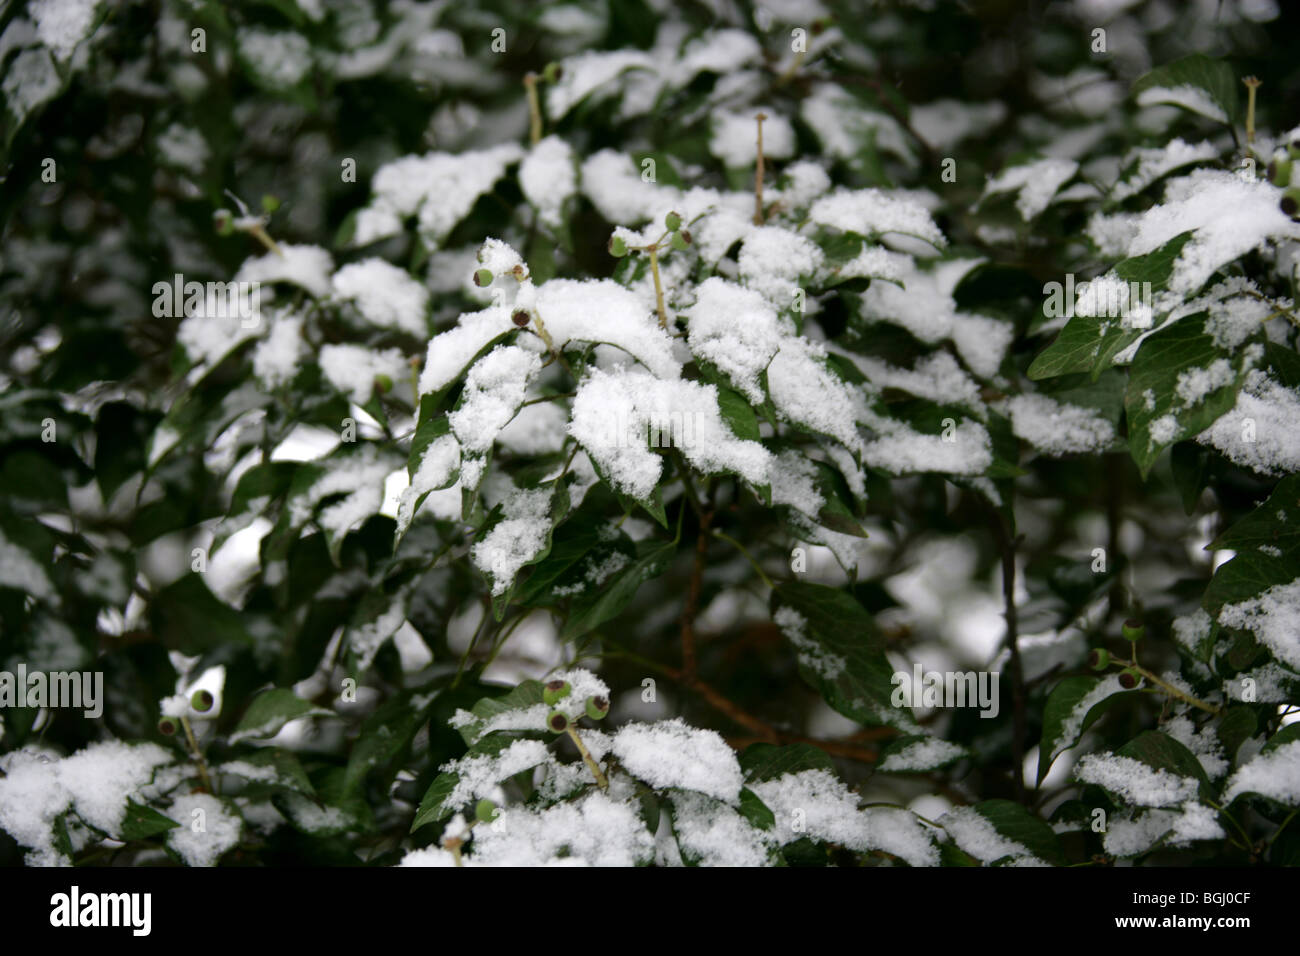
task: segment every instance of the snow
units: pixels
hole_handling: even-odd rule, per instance
[[[459,406],[448,415],[448,422],[465,453],[483,456],[492,446],[496,437],[518,410],[525,398],[527,387],[540,371],[541,361],[536,354],[515,346],[499,346],[472,366],[466,376],[465,385]]]
[[[1191,652],[1197,653],[1199,644],[1208,637],[1213,623],[1209,616],[1203,609],[1198,608],[1188,614],[1175,618],[1172,623],[1172,632],[1176,641]]]
[[[973,136],[983,136],[989,129],[998,125],[1006,117],[1007,111],[1005,104],[997,101],[978,103],[970,103],[949,99],[941,99],[929,103],[912,106],[910,112],[911,124],[926,142],[938,150],[951,150],[964,140]]]
[[[728,378],[732,385],[754,404],[761,404],[764,398],[759,376],[780,348],[781,336],[776,311],[760,294],[713,275],[697,287],[695,303],[686,310],[688,345],[695,356],[712,364]]]
[[[928,737],[909,744],[903,750],[890,754],[877,765],[877,770],[884,772],[918,772],[940,767],[964,756],[966,751],[960,746],[936,737]]]
[[[1182,247],[1168,282],[1169,289],[1186,296],[1197,292],[1217,270],[1271,240],[1300,237],[1300,224],[1293,223],[1279,208],[1280,191],[1266,180],[1248,181],[1227,170],[1198,169],[1167,182],[1164,201],[1143,213],[1126,254],[1133,256],[1150,253],[1185,231],[1194,231],[1193,237]]]
[[[1147,851],[1164,836],[1164,845],[1173,847],[1184,846],[1195,840],[1222,839],[1226,834],[1217,821],[1216,813],[1212,808],[1189,800],[1178,810],[1155,809],[1133,814],[1124,813],[1112,815],[1107,824],[1107,829],[1103,837],[1103,846],[1107,853],[1119,857],[1130,857]]]
[[[564,202],[577,191],[577,178],[574,151],[561,137],[551,135],[539,141],[524,158],[519,169],[519,183],[526,199],[538,210],[540,223],[553,229],[562,224],[562,210]]]
[[[305,37],[297,33],[267,30],[259,27],[240,29],[237,34],[237,44],[241,58],[248,63],[257,77],[268,87],[278,90],[287,90],[302,81],[312,67],[312,56],[311,45]]]
[[[1216,448],[1235,463],[1265,474],[1274,475],[1300,471],[1300,430],[1295,429],[1295,422],[1300,421],[1300,393],[1282,386],[1261,370],[1256,369],[1249,372],[1238,394],[1234,408],[1197,436],[1197,441]]]
[[[295,313],[277,311],[271,315],[270,330],[266,338],[257,345],[253,353],[253,367],[255,375],[270,389],[278,388],[289,383],[297,375],[306,350],[306,344],[302,337],[303,318]]]
[[[805,123],[813,130],[824,147],[823,153],[835,159],[853,162],[858,159],[864,144],[871,137],[879,151],[891,153],[910,165],[914,164],[915,158],[906,134],[897,121],[884,112],[863,109],[860,101],[835,84],[822,82],[803,100],[802,115]]]
[[[373,444],[365,444],[354,454],[330,458],[328,471],[305,492],[292,499],[290,505],[290,519],[296,526],[306,521],[316,506],[327,497],[342,494],[341,500],[324,508],[316,518],[320,526],[338,537],[377,512],[382,505],[384,482],[393,469],[393,460],[380,454]]]
[[[49,54],[43,49],[23,49],[7,64],[0,86],[3,90],[9,109],[19,124],[29,115],[45,103],[57,96],[62,87],[59,75]]]
[[[1164,175],[1178,168],[1198,162],[1212,162],[1218,158],[1218,150],[1207,140],[1193,146],[1176,137],[1163,147],[1134,149],[1126,159],[1125,166],[1136,163],[1135,168],[1123,179],[1117,182],[1111,189],[1111,199],[1120,202],[1139,193]]]
[[[351,401],[358,405],[365,405],[374,394],[376,377],[382,374],[392,379],[394,385],[403,381],[409,368],[406,358],[397,348],[377,350],[351,344],[329,344],[321,346],[318,355],[320,368],[326,379],[337,389],[350,397]]]
[[[773,621],[797,651],[800,663],[826,680],[833,680],[843,674],[847,666],[845,659],[828,651],[824,647],[806,635],[806,619],[792,608],[784,606],[777,609],[773,616]]]
[[[469,754],[462,758],[448,762],[439,768],[441,772],[457,774],[458,780],[451,793],[443,801],[443,806],[460,808],[479,798],[490,797],[499,784],[517,774],[547,762],[551,756],[547,746],[541,741],[522,739],[512,742],[498,754]]]
[[[1229,766],[1213,724],[1206,723],[1198,732],[1189,716],[1179,715],[1165,722],[1162,726],[1162,731],[1188,748],[1198,759],[1210,780],[1217,780],[1227,773]]]
[[[1075,453],[1101,451],[1115,440],[1115,428],[1094,409],[1058,402],[1047,396],[1039,394],[1026,394],[1014,397],[1009,401],[1008,406],[1014,433],[1048,455],[1059,456]]]
[[[1072,159],[1048,158],[1008,168],[999,174],[988,179],[983,194],[984,198],[1002,193],[1013,192],[1017,193],[1015,205],[1025,223],[1033,220],[1046,209],[1062,185],[1076,174],[1079,167]]]
[[[756,164],[758,126],[757,115],[761,113],[766,117],[762,125],[764,159],[787,159],[795,152],[795,134],[789,120],[768,108],[756,106],[741,111],[718,110],[713,113],[709,150],[711,154],[721,160],[726,167],[732,169],[750,169]]]
[[[11,588],[42,600],[57,600],[57,594],[45,570],[28,551],[11,542],[0,531],[0,587]]]
[[[65,758],[29,751],[17,751],[0,757],[0,826],[20,844],[28,848],[27,865],[71,865],[55,848],[53,827],[55,819],[70,808],[87,824],[113,835],[120,834],[129,798],[145,803],[141,791],[149,785],[157,768],[173,759],[167,751],[151,743],[132,745],[113,740],[93,744]]]
[[[770,834],[755,827],[732,807],[692,791],[672,794],[672,819],[677,841],[685,853],[706,867],[752,867],[768,865],[773,841]]]
[[[399,540],[405,533],[414,517],[415,511],[420,498],[429,493],[446,487],[452,483],[460,463],[460,444],[452,435],[443,435],[433,440],[425,450],[414,476],[407,487],[402,490],[398,503],[396,536]]]
[[[817,517],[825,503],[825,499],[818,491],[814,482],[817,471],[816,467],[796,450],[785,450],[775,458],[769,470],[770,487],[773,504],[790,506],[811,517]]]
[[[546,114],[553,122],[559,120],[581,101],[594,93],[600,98],[610,95],[618,88],[621,73],[634,69],[653,69],[656,63],[648,54],[633,50],[615,51],[589,51],[564,59],[561,64],[563,72],[558,82],[546,87]]]
[[[899,234],[917,237],[940,249],[947,241],[924,206],[912,199],[901,198],[879,189],[850,190],[841,188],[813,202],[807,218],[813,223],[872,238],[889,234]]]
[[[788,230],[773,226],[757,227],[746,236],[738,257],[739,271],[747,287],[758,291],[779,309],[786,309],[792,305],[800,277],[813,277],[823,263],[824,256],[820,248],[810,240]]]
[[[406,271],[381,259],[371,258],[342,267],[333,277],[332,286],[336,299],[354,303],[364,319],[376,327],[396,329],[421,338],[427,335],[426,317],[429,295],[427,290]]]
[[[1300,741],[1292,741],[1258,756],[1238,769],[1228,781],[1223,798],[1226,803],[1245,793],[1255,793],[1289,806],[1300,806]]]
[[[406,622],[406,611],[404,601],[400,595],[392,600],[387,608],[373,620],[347,630],[348,644],[356,656],[358,668],[363,671],[368,669],[380,647],[393,636]]]
[[[837,844],[859,851],[870,849],[868,818],[858,810],[858,796],[852,792],[833,774],[825,770],[813,769],[783,775],[774,779],[750,783],[749,787],[772,812],[776,818],[774,832],[783,845],[806,837]]]
[[[523,150],[515,144],[508,143],[488,149],[454,154],[435,152],[420,156],[407,156],[382,165],[373,176],[371,201],[357,215],[353,243],[359,246],[399,234],[404,220],[417,216],[422,237],[430,247],[439,247],[453,227],[468,214],[479,197],[490,190],[505,173],[506,168],[522,158]]]
[[[652,440],[657,448],[671,443],[702,473],[733,471],[755,484],[766,484],[770,454],[757,442],[737,438],[722,419],[717,402],[716,386],[681,380],[664,380],[636,370],[619,367],[608,373],[595,368],[583,379],[573,403],[570,432],[617,489],[642,500],[650,496],[662,473],[662,457],[646,444]]]
[[[102,0],[34,0],[28,7],[28,12],[35,25],[38,39],[49,48],[58,61],[65,63],[71,58],[76,46],[89,37]]]
[[[1211,393],[1234,382],[1236,375],[1231,362],[1225,358],[1215,359],[1207,368],[1191,368],[1179,373],[1175,388],[1176,394],[1184,406],[1190,406],[1199,403]]]
[[[198,792],[176,796],[166,814],[180,826],[167,831],[167,843],[190,867],[213,867],[221,855],[238,844],[243,824],[241,816],[216,797],[205,793]],[[201,817],[195,817],[195,810],[201,811]]]
[[[328,251],[318,246],[280,243],[279,247],[283,255],[272,252],[246,260],[235,275],[234,282],[260,282],[266,284],[283,281],[299,286],[318,299],[328,295],[331,287],[330,275],[334,272],[332,258]]]
[[[826,365],[826,349],[819,344],[803,338],[791,336],[783,338],[780,349],[767,369],[769,394],[778,412],[783,419],[833,437],[849,449],[859,449],[862,443],[857,430],[858,411],[864,402],[857,389],[837,377]]]
[[[628,801],[616,800],[600,792],[591,792],[579,801],[554,805],[539,812],[513,807],[503,807],[493,825],[475,828],[471,857],[477,865],[526,867],[561,865],[628,867],[648,862],[654,852],[654,839],[641,820],[636,805]]]
[[[983,414],[984,404],[980,396],[980,386],[959,364],[949,352],[940,350],[918,359],[913,369],[898,368],[878,359],[846,352],[842,354],[852,360],[876,388],[896,388],[941,404],[963,405],[975,412]]]
[[[871,424],[878,430],[879,436],[865,445],[862,454],[863,462],[896,474],[933,471],[957,475],[981,475],[992,463],[992,443],[987,431],[978,423],[963,421],[952,430],[952,441],[944,440],[943,435],[921,433],[901,422],[885,418],[876,418]]]
[[[1000,834],[990,820],[971,807],[957,807],[945,813],[938,821],[944,828],[957,846],[970,855],[986,863],[1009,857],[1014,865],[1045,865],[1023,845]]]
[[[712,730],[692,728],[678,718],[650,724],[629,724],[619,729],[613,738],[612,752],[626,771],[658,790],[673,788],[693,790],[734,805],[738,802],[743,782],[739,764],[734,753],[719,734]]]
[[[1273,585],[1255,597],[1236,603],[1224,605],[1219,612],[1218,621],[1222,627],[1251,631],[1259,642],[1267,647],[1280,662],[1294,668],[1300,668],[1300,578],[1288,584]]]
[[[553,523],[550,513],[551,490],[547,489],[530,489],[513,492],[503,505],[502,519],[472,546],[471,557],[476,567],[492,578],[492,595],[497,596],[508,591],[520,569],[540,554],[546,545]]]
[[[666,201],[672,202],[676,191],[643,180],[641,172],[630,155],[610,149],[603,149],[586,159],[582,165],[581,176],[583,190],[596,208],[608,222],[619,224],[642,222],[651,218],[659,205]]]
[[[1169,807],[1194,799],[1198,791],[1198,782],[1195,778],[1182,777],[1163,769],[1154,768],[1135,759],[1111,754],[1090,753],[1081,758],[1075,769],[1075,778],[1084,783],[1096,784],[1119,796],[1128,803],[1146,807]]]
[[[1227,123],[1227,117],[1222,108],[1215,102],[1204,88],[1189,84],[1184,84],[1174,87],[1161,87],[1155,86],[1142,90],[1135,99],[1139,106],[1149,106],[1159,104],[1175,105],[1223,123]]]

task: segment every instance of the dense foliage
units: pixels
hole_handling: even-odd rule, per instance
[[[1078,0],[1072,3],[582,0],[556,4],[267,0],[263,2],[34,0],[0,9],[4,178],[0,264],[0,859],[10,863],[875,865],[1297,863],[1300,853],[1300,413],[1295,292],[1300,230],[1300,66],[1290,54],[1298,13],[1270,0]],[[102,673],[102,713],[17,697],[20,671]]]

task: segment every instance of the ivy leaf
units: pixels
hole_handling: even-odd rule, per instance
[[[644,582],[665,572],[672,562],[677,546],[675,541],[646,540],[636,543],[637,557],[632,563],[614,574],[601,589],[587,589],[575,599],[560,636],[562,641],[574,640],[614,618],[626,608]]]
[[[820,692],[832,709],[864,724],[890,724],[915,733],[917,729],[909,707],[893,707],[893,669],[885,655],[883,641],[871,615],[849,594],[836,588],[804,582],[779,583],[770,599],[773,618],[797,650],[801,677]]]
[[[1230,125],[1237,121],[1239,112],[1238,81],[1231,66],[1224,61],[1199,54],[1193,54],[1147,72],[1135,81],[1131,91],[1140,105],[1166,103]]]
[[[1063,678],[1053,689],[1045,702],[1038,762],[1037,784],[1041,785],[1056,758],[1062,753],[1074,746],[1085,731],[1114,703],[1126,693],[1120,686],[1116,677],[1096,677],[1081,675]]]
[[[1125,399],[1131,455],[1145,478],[1162,450],[1176,441],[1196,435],[1233,408],[1246,369],[1244,352],[1234,358],[1219,348],[1205,329],[1206,315],[1186,317],[1144,339],[1133,360]]]
[[[746,782],[757,783],[806,770],[823,770],[834,774],[834,766],[829,756],[819,748],[807,743],[780,745],[757,743],[746,748],[740,755],[739,762]]]
[[[148,806],[139,804],[132,800],[128,800],[119,835],[120,839],[127,842],[145,840],[181,825]]]
[[[283,688],[273,688],[263,692],[253,699],[230,737],[231,744],[248,738],[270,738],[276,736],[288,721],[307,716],[334,716],[334,712],[318,707],[296,696],[291,690]]]
[[[1017,803],[1003,799],[981,801],[971,808],[986,819],[1002,837],[1015,842],[1043,861],[1057,866],[1065,862],[1058,838],[1049,825]]]
[[[1215,619],[1223,605],[1247,600],[1275,585],[1289,583],[1300,577],[1300,475],[1292,475],[1281,479],[1265,502],[1221,534],[1207,546],[1207,550],[1233,550],[1236,555],[1218,568],[1206,589],[1201,606]]]

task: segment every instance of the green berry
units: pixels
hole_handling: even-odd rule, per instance
[[[480,268],[474,272],[473,280],[476,286],[485,287],[491,284],[494,278],[492,271],[486,268]]]
[[[552,707],[571,693],[571,685],[566,681],[556,679],[549,682],[543,687],[543,698],[546,704]]]
[[[175,721],[169,717],[162,717],[158,723],[158,729],[160,733],[167,736],[175,735],[177,728]]]
[[[201,689],[194,692],[191,698],[191,705],[197,712],[206,712],[212,708],[215,702],[215,697],[207,690]]]
[[[1287,145],[1287,150],[1291,160],[1300,159],[1300,139],[1290,141]]]
[[[1129,690],[1136,688],[1141,681],[1141,676],[1139,672],[1132,668],[1127,668],[1119,674],[1119,682],[1122,688]]]
[[[625,257],[628,253],[628,248],[624,239],[615,235],[610,241],[608,248],[609,253],[614,257],[619,258]]]
[[[526,327],[530,321],[529,313],[524,310],[517,310],[512,315],[512,321],[517,327],[522,328]]]
[[[376,376],[374,382],[374,390],[380,394],[386,394],[392,390],[393,386],[393,380],[389,375],[381,373]]]
[[[232,235],[234,230],[233,221],[233,214],[228,210],[223,208],[215,211],[213,215],[214,226],[219,235],[226,236]]]
[[[276,196],[269,194],[264,194],[261,199],[261,206],[264,212],[268,214],[274,213],[280,208],[281,202]]]
[[[1300,185],[1287,188],[1284,192],[1280,205],[1281,210],[1287,215],[1295,218],[1300,211]]]
[[[609,713],[610,707],[608,699],[602,696],[592,696],[587,699],[586,704],[586,713],[588,717],[594,720],[601,720]]]
[[[1288,155],[1283,154],[1274,158],[1270,163],[1267,170],[1268,179],[1275,185],[1282,188],[1291,185],[1293,162]]]
[[[674,250],[681,251],[685,251],[690,245],[681,232],[672,232],[670,239],[671,246]]]
[[[550,730],[555,733],[561,733],[568,729],[569,725],[569,719],[564,713],[558,710],[554,710],[547,716],[547,725]]]
[[[1106,669],[1109,666],[1110,658],[1108,651],[1104,648],[1094,648],[1088,658],[1088,663],[1091,668],[1098,671]]]
[[[1145,636],[1145,626],[1139,621],[1130,619],[1123,622],[1122,627],[1122,636],[1127,640],[1135,643],[1140,640]]]
[[[495,819],[499,811],[494,803],[486,797],[478,801],[476,805],[475,812],[476,819],[483,824],[492,823]]]
[[[675,212],[669,212],[665,217],[665,226],[671,232],[677,232],[681,227],[682,223],[681,216]]]
[[[542,76],[545,81],[552,84],[558,82],[563,75],[563,68],[558,62],[550,62],[543,69]]]

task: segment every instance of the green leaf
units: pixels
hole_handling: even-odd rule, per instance
[[[1206,316],[1202,315],[1183,318],[1145,339],[1134,357],[1125,398],[1131,455],[1145,478],[1161,452],[1173,442],[1198,434],[1234,407],[1239,387],[1246,371],[1244,353],[1234,358],[1220,349],[1205,331]],[[1195,382],[1198,376],[1222,383],[1198,398],[1194,392],[1180,394],[1179,389]]]
[[[460,781],[460,775],[452,771],[446,771],[438,774],[423,797],[411,827],[411,833],[428,823],[441,821],[456,811],[457,806],[448,801]],[[466,751],[465,757],[478,756],[496,756],[520,738],[513,734],[495,734],[485,738]]]
[[[738,758],[747,783],[757,783],[806,770],[823,770],[835,774],[832,760],[823,750],[810,744],[800,743],[781,745],[758,743],[747,747]]]
[[[1223,747],[1228,760],[1235,764],[1237,751],[1241,744],[1254,735],[1257,729],[1257,720],[1252,708],[1239,706],[1229,708],[1216,728],[1216,733]]]
[[[1116,751],[1117,755],[1137,760],[1153,768],[1167,771],[1181,777],[1196,779],[1201,785],[1200,790],[1202,797],[1208,797],[1211,792],[1208,778],[1200,762],[1185,745],[1159,731],[1149,730],[1138,735]]]
[[[1063,678],[1051,691],[1044,706],[1043,722],[1038,761],[1037,784],[1041,785],[1056,758],[1062,753],[1074,746],[1085,731],[1125,692],[1121,689],[1092,702],[1073,733],[1068,725],[1082,703],[1102,685],[1106,678],[1082,675]]]
[[[427,722],[429,713],[437,697],[436,691],[426,689],[422,691],[405,691],[393,695],[363,722],[350,754],[341,782],[341,793],[345,798],[360,795],[365,778],[376,769],[385,770],[381,781],[385,786],[391,782],[400,768],[397,763],[406,752],[420,727]]]
[[[153,632],[167,648],[189,655],[196,655],[228,645],[251,645],[252,639],[245,628],[243,616],[212,594],[200,574],[184,574],[174,582],[156,593],[150,605],[150,618]]]
[[[144,840],[178,827],[178,823],[148,806],[140,804],[128,799],[126,810],[118,837],[124,841]]]
[[[469,709],[476,720],[456,727],[467,746],[474,746],[484,734],[486,722],[512,711],[524,711],[543,703],[543,683],[535,680],[526,680],[502,695],[482,698]],[[504,727],[500,730],[521,729]]]
[[[1208,546],[1208,550],[1234,550],[1236,555],[1218,568],[1206,589],[1201,605],[1215,619],[1224,604],[1240,602],[1256,596],[1274,585],[1290,583],[1300,577],[1300,475],[1291,475],[1281,479],[1265,502],[1221,534]]]
[[[834,710],[864,724],[888,724],[912,732],[919,732],[908,706],[893,706],[893,669],[885,655],[883,641],[871,615],[846,591],[804,581],[778,584],[771,597],[772,615],[798,654],[800,675],[819,692]]]
[[[1017,803],[1002,798],[979,802],[972,808],[991,823],[996,831],[1005,838],[1018,843],[1039,859],[1054,865],[1060,865],[1065,862],[1058,838],[1049,825]]]
[[[296,696],[291,690],[283,688],[272,688],[261,693],[253,699],[231,736],[231,743],[250,738],[273,738],[289,721],[306,716],[334,716],[334,712],[318,707]]]
[[[609,578],[602,589],[588,589],[575,598],[568,618],[561,632],[561,640],[570,641],[582,636],[620,614],[633,599],[643,583],[664,573],[671,564],[676,552],[676,541],[644,540],[636,543],[636,559]]]
[[[1168,103],[1209,118],[1230,124],[1237,122],[1239,111],[1238,81],[1231,66],[1227,62],[1196,53],[1149,71],[1134,82],[1131,92],[1143,105],[1154,103]],[[1191,87],[1195,97],[1190,97],[1182,92],[1182,87]]]

